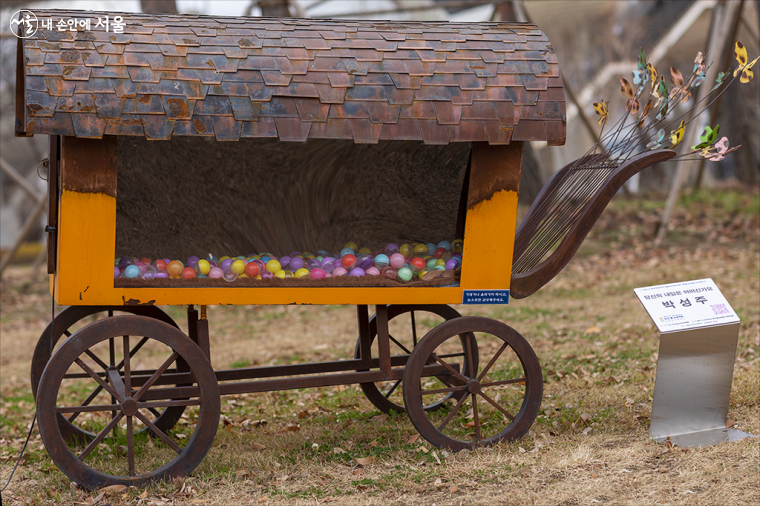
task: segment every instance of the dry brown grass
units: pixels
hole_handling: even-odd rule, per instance
[[[449,456],[419,439],[405,416],[381,417],[355,386],[225,397],[222,402],[225,417],[209,455],[182,484],[156,484],[148,488],[100,496],[99,504],[389,504],[702,504],[760,504],[760,438],[698,449],[671,448],[648,440],[648,429],[658,341],[656,330],[631,292],[634,287],[712,276],[742,319],[729,414],[740,430],[760,435],[758,406],[760,351],[760,256],[758,216],[710,200],[711,208],[698,199],[690,203],[691,217],[682,211],[671,246],[660,249],[651,246],[651,218],[661,210],[661,201],[621,201],[609,210],[582,252],[560,276],[536,295],[501,308],[458,307],[463,313],[495,316],[516,328],[530,341],[542,363],[546,379],[542,411],[529,435],[514,443]],[[210,307],[213,364],[216,368],[350,357],[356,339],[353,307]],[[0,475],[4,484],[23,441],[33,406],[27,380],[32,348],[49,318],[50,302],[44,282],[24,282],[29,271],[17,267],[4,282],[2,293],[0,380]],[[89,503],[101,493],[72,489],[68,480],[52,464],[35,431],[28,453],[3,499],[6,504]],[[757,207],[757,193],[735,197]],[[356,459],[372,456],[375,462],[360,466]],[[181,323],[182,308],[171,308],[171,314]],[[263,419],[268,423],[257,427],[251,422]],[[693,212],[695,204],[708,214]]]

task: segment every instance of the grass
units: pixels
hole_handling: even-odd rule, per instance
[[[222,397],[222,420],[211,450],[198,467],[180,483],[157,483],[145,488],[104,493],[99,504],[388,504],[757,504],[760,500],[760,438],[696,449],[671,448],[648,440],[658,343],[657,331],[631,292],[634,287],[712,276],[742,319],[728,416],[739,430],[760,434],[758,406],[760,351],[760,226],[757,191],[729,191],[685,195],[673,219],[680,232],[675,241],[658,248],[653,243],[653,224],[664,206],[661,198],[615,199],[577,256],[557,278],[532,297],[501,307],[456,306],[461,313],[494,317],[516,328],[531,344],[541,361],[545,391],[540,412],[529,433],[518,441],[456,454],[435,448],[420,438],[405,414],[380,415],[356,385]],[[218,368],[351,358],[357,338],[354,307],[280,307],[209,307],[213,365]],[[0,480],[4,484],[23,443],[34,406],[27,379],[32,350],[51,315],[46,280],[32,280],[27,267],[13,267],[3,281],[0,303]],[[86,504],[102,492],[77,490],[52,462],[35,430],[26,455],[3,499],[4,504]],[[118,443],[97,454],[98,463],[109,465],[109,455],[118,455]],[[167,308],[182,328],[186,327],[183,307]],[[190,409],[175,432],[188,429],[196,417]]]

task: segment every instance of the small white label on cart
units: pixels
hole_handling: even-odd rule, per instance
[[[508,304],[509,300],[509,289],[505,290],[463,290],[463,304]]]
[[[738,323],[740,320],[711,278],[633,289],[636,295],[661,333],[671,332],[680,330]]]

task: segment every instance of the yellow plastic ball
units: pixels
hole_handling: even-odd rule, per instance
[[[282,269],[281,265],[279,261],[275,259],[270,259],[266,264],[266,270],[274,274]]]
[[[200,274],[204,275],[208,275],[208,274],[210,270],[210,264],[207,260],[203,259],[200,259],[197,263],[197,268],[200,272]]]
[[[413,255],[416,257],[423,257],[427,255],[429,250],[428,251],[428,246],[425,244],[419,243],[414,245],[413,251]]]
[[[274,273],[274,277],[281,279],[285,279],[286,277],[286,271],[282,269],[280,269]]]
[[[304,268],[300,268],[294,274],[296,278],[306,278],[310,276],[310,272],[308,269]]]
[[[452,251],[455,253],[461,253],[463,250],[463,240],[461,239],[456,239],[451,243],[452,245]]]
[[[231,263],[230,268],[233,272],[236,272],[239,276],[245,272],[245,263],[243,260],[237,259]]]
[[[419,279],[422,279],[424,275],[429,271],[426,270],[420,270],[418,274]]]
[[[399,251],[403,256],[408,258],[410,255],[411,248],[409,244],[405,243],[400,246]]]
[[[358,245],[354,242],[347,242],[344,247],[345,248],[349,248],[353,250],[353,251],[357,251],[358,247]]]
[[[436,266],[445,266],[446,261],[441,258],[436,261]]]
[[[221,256],[223,257],[219,258],[219,262],[221,265],[221,262],[227,259],[231,259],[230,258],[229,256]]]
[[[364,248],[359,249],[358,253],[361,254],[371,254],[372,252],[372,250],[371,249],[367,247],[362,247]]]

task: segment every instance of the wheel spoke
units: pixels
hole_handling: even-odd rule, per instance
[[[499,357],[508,346],[508,343],[504,342],[498,351],[494,355],[486,366],[477,378],[478,382],[482,381],[482,380]]]
[[[465,337],[467,353],[467,357],[468,371],[471,378],[477,376],[477,371],[474,370],[473,356],[472,349],[472,341],[475,337],[471,334]],[[473,395],[473,403],[475,402]]]
[[[527,377],[523,377],[514,379],[497,381],[486,383],[481,383],[481,388],[497,386],[509,384],[522,383],[527,383]]]
[[[109,338],[109,362],[111,366],[115,366],[115,345],[114,340],[113,338]]]
[[[161,415],[161,413],[154,408],[152,407],[148,407],[150,408],[146,408],[156,417],[162,416]]]
[[[122,361],[123,363],[124,385],[125,391],[127,396],[131,396],[131,382],[130,359],[129,336],[124,334],[123,339],[123,349],[124,357]],[[131,417],[130,417],[128,423],[131,423]]]
[[[465,394],[459,399],[457,403],[452,410],[444,419],[441,424],[438,428],[439,431],[443,431],[443,430],[453,417],[455,413],[459,410],[464,403],[468,396],[470,395],[469,392],[465,391]]]
[[[158,401],[138,402],[138,409],[148,409],[153,412],[155,408],[177,407],[179,406],[184,407],[189,406],[200,405],[200,399],[185,399],[183,400],[174,400]],[[161,414],[157,412],[157,411],[153,413],[157,416]]]
[[[384,395],[386,399],[390,397],[397,387],[401,384],[402,380],[403,379],[398,379],[393,385],[388,391],[388,392],[384,394]]]
[[[511,421],[515,421],[515,417],[508,412],[499,405],[492,399],[487,395],[481,391],[480,394],[483,398],[497,409],[503,414]]]
[[[138,411],[135,414],[145,425],[157,435],[169,446],[174,449],[177,454],[181,453],[182,449],[162,431],[154,425],[154,424]]]
[[[71,336],[71,334],[68,330],[64,330],[63,332],[65,336],[66,335],[67,338]]]
[[[118,397],[118,393],[114,390],[112,386],[107,384],[105,381],[79,358],[78,357],[74,360],[82,369],[94,379],[108,392],[114,397]]]
[[[439,363],[447,369],[453,374],[457,377],[461,379],[464,383],[468,383],[469,379],[465,377],[457,371],[450,365],[441,359],[434,353],[430,355]]]
[[[130,352],[129,354],[128,354],[130,358],[134,356],[137,351],[150,339],[146,337],[143,337],[138,343]],[[123,359],[116,365],[117,369],[121,369],[124,363],[124,359]]]
[[[428,395],[444,393],[452,393],[450,392],[465,390],[467,385],[463,385],[461,386],[457,386],[448,388],[444,388],[431,390],[424,390],[420,391],[420,395]]]
[[[102,386],[98,385],[95,390],[94,389],[81,405],[82,406],[88,406],[97,395],[103,390]],[[72,414],[68,419],[69,422],[73,422],[76,418],[82,411],[77,411]]]
[[[108,365],[107,365],[95,354],[90,350],[88,349],[89,350],[85,350],[85,354],[91,358],[98,365],[104,370],[108,369]]]
[[[135,400],[139,400],[141,397],[158,379],[179,356],[178,352],[173,352],[172,354],[150,378],[146,382],[134,396]]]
[[[476,442],[482,440],[480,429],[480,425],[479,416],[477,405],[477,395],[473,394],[472,396],[472,401],[473,415],[475,427],[476,438]]]
[[[134,451],[133,428],[133,421],[132,416],[127,416],[127,442],[128,462],[128,466],[129,476],[133,477],[135,473],[134,466]]]
[[[402,344],[391,335],[389,333],[389,337],[391,341],[397,345],[400,349],[404,351],[404,353],[408,355],[412,353]]]
[[[417,347],[417,337],[416,324],[415,315],[414,311],[410,311],[410,314],[412,327],[413,347]]]
[[[112,418],[110,422],[107,425],[88,445],[80,454],[78,458],[80,461],[84,461],[87,456],[104,438],[116,425],[121,419],[124,415],[123,412],[119,412],[116,417]]]

